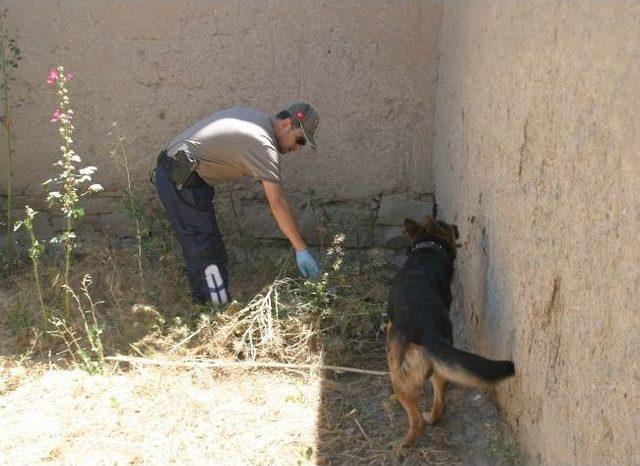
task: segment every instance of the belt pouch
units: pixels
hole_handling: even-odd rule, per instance
[[[186,186],[197,176],[195,171],[198,165],[198,161],[195,159],[190,157],[184,150],[179,150],[171,159],[169,174],[169,177],[179,190]]]

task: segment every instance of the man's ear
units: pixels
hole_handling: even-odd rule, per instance
[[[404,231],[409,240],[413,242],[417,240],[420,236],[422,228],[418,223],[411,219],[404,219]]]

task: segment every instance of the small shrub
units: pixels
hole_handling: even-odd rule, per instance
[[[57,329],[52,333],[63,340],[69,353],[77,366],[91,374],[101,374],[104,370],[104,350],[101,336],[104,330],[97,317],[96,307],[103,302],[94,302],[88,290],[92,282],[90,275],[85,275],[81,286],[82,296],[78,296],[72,289],[67,289],[68,294],[73,297],[80,323],[80,329],[74,327],[74,324],[63,318],[53,318],[52,322]]]

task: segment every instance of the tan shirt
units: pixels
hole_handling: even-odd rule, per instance
[[[169,143],[167,151],[170,156],[182,149],[199,161],[196,171],[200,177],[209,184],[216,184],[235,180],[245,176],[251,176],[258,180],[265,180],[281,183],[280,164],[280,156],[275,139],[272,118],[256,110],[244,107],[234,107],[216,113],[198,122],[181,133]]]

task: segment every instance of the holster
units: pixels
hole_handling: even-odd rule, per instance
[[[162,151],[158,157],[158,166],[162,166],[165,170],[169,178],[176,186],[180,190],[186,187],[193,187],[205,184],[204,180],[195,172],[198,165],[198,160],[189,156],[184,150],[180,150],[175,153],[173,157],[169,157],[166,151]]]

